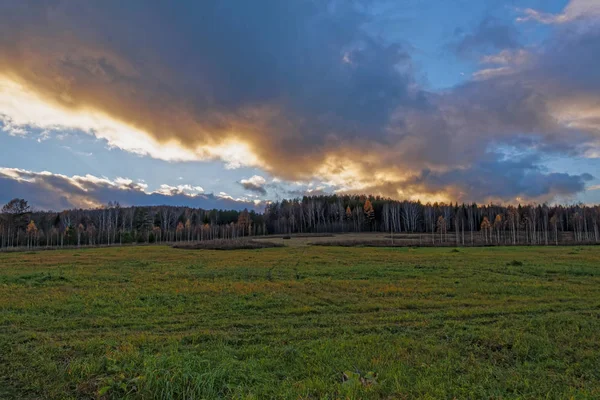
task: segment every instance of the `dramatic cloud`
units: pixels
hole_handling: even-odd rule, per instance
[[[438,192],[447,193],[449,197],[458,201],[475,198],[488,202],[503,202],[528,201],[535,200],[540,202],[552,200],[556,198],[569,198],[575,193],[585,190],[585,183],[593,178],[590,174],[574,175],[559,173],[547,173],[537,164],[538,160],[534,157],[509,160],[503,159],[498,155],[489,154],[489,161],[482,161],[468,169],[453,170],[441,173],[426,171],[411,181],[411,187],[419,192],[433,193]],[[452,189],[448,194],[448,186]]]
[[[498,155],[504,146],[517,146],[539,155],[600,156],[600,71],[597,67],[600,50],[600,32],[596,1],[573,0],[560,15],[538,18],[528,9],[522,18],[557,23],[543,47],[522,49],[514,28],[488,17],[460,37],[456,49],[482,60],[482,69],[467,83],[440,93],[428,91],[418,85],[408,46],[369,33],[365,26],[375,23],[370,2],[308,1],[283,2],[274,0],[256,2],[224,1],[183,2],[105,1],[99,5],[71,0],[48,2],[0,2],[0,123],[13,135],[24,135],[30,126],[45,129],[78,129],[104,140],[110,145],[139,154],[171,161],[224,160],[230,167],[253,166],[284,180],[319,181],[339,191],[376,191],[386,195],[454,200],[453,195],[466,200],[530,198],[542,200],[583,191],[583,176],[548,173],[532,161],[523,166],[521,179],[504,179],[501,170],[514,167]],[[266,194],[264,182],[251,181],[254,177],[239,183],[255,193]],[[163,193],[173,193],[169,185]]]
[[[258,163],[245,144],[228,141],[224,141],[218,144],[199,146],[193,149],[184,147],[174,138],[160,142],[157,138],[143,131],[111,117],[99,111],[88,109],[72,109],[48,101],[25,86],[0,77],[0,121],[2,129],[13,135],[25,135],[27,131],[25,127],[42,129],[48,131],[54,130],[61,131],[77,129],[106,140],[110,146],[120,148],[141,155],[147,155],[167,161],[185,161],[219,159],[225,161],[227,165],[234,168],[244,165],[253,165]]]
[[[556,14],[545,13],[531,8],[522,10],[523,16],[516,19],[518,22],[535,21],[546,24],[563,24],[572,22],[576,20],[581,20],[599,18],[600,16],[600,3],[596,0],[571,0],[562,13]]]
[[[267,194],[265,187],[266,181],[264,177],[257,175],[255,175],[250,178],[241,180],[240,183],[243,188],[263,195]]]
[[[82,176],[68,176],[46,172],[35,172],[11,168],[0,168],[0,205],[15,197],[27,198],[31,205],[40,210],[58,210],[76,208],[95,208],[106,204],[110,201],[118,201],[121,205],[128,206],[171,205],[197,207],[208,209],[236,209],[240,210],[245,208],[261,210],[265,207],[263,203],[240,199],[235,199],[230,196],[224,195],[204,194],[202,188],[188,185],[173,186],[163,185],[156,191],[148,191],[147,185],[124,178],[119,178],[111,180],[90,175]]]
[[[411,91],[410,60],[401,47],[368,37],[360,28],[366,17],[350,5],[304,1],[289,3],[267,1],[258,3],[210,1],[206,2],[157,3],[108,1],[98,7],[74,1],[59,1],[45,4],[3,3],[0,9],[3,19],[0,29],[0,73],[4,78],[4,98],[18,98],[4,117],[14,125],[23,123],[80,128],[105,139],[112,145],[134,152],[168,160],[206,159],[227,156],[228,150],[234,147],[233,161],[247,165],[259,165],[268,170],[280,170],[282,175],[309,175],[339,141],[362,142],[365,131],[382,132],[394,107],[403,104],[422,103],[419,93]],[[19,110],[22,104],[35,103],[35,110]],[[295,167],[305,165],[301,174]]]

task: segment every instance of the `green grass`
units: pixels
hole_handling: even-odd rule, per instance
[[[147,399],[237,398],[241,399],[296,398],[475,399],[600,398],[600,247],[462,248],[457,252],[449,248],[369,248],[295,247],[233,251],[188,251],[159,246],[0,254],[0,399],[142,398]]]

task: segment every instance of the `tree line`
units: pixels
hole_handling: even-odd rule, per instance
[[[416,233],[423,235],[424,244],[451,243],[458,245],[512,245],[523,244],[534,245],[570,242],[585,243],[599,243],[600,206],[588,206],[583,204],[565,205],[532,204],[520,205],[488,205],[448,203],[422,203],[418,201],[401,201],[375,196],[341,195],[326,195],[274,202],[267,205],[264,215],[266,228],[269,233],[367,232],[372,231],[387,232],[391,234]]]
[[[168,206],[122,207],[116,201],[97,209],[76,209],[57,212],[33,211],[25,199],[13,199],[0,209],[0,249],[16,247],[47,247],[112,245],[134,243],[160,243],[234,238],[272,234],[364,232],[386,232],[390,234],[418,234],[423,236],[423,244],[486,245],[531,245],[571,243],[600,243],[600,206],[531,204],[515,206],[441,203],[422,203],[418,201],[401,201],[375,196],[341,195],[324,195],[272,202],[267,205],[263,213],[252,211],[223,210]]]
[[[118,202],[110,202],[104,207],[96,209],[77,209],[55,212],[33,211],[25,199],[14,199],[2,207],[0,214],[0,248],[23,247],[48,247],[113,245],[134,243],[156,243],[235,238],[246,236],[262,235],[266,233],[263,215],[254,211],[218,210],[206,210],[199,208],[164,206],[132,207],[121,207]]]

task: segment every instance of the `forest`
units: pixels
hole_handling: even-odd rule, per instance
[[[164,206],[138,207],[123,207],[118,203],[109,202],[105,207],[94,209],[75,209],[58,212],[34,211],[25,199],[13,199],[2,207],[0,214],[0,249],[50,247],[115,245],[134,243],[170,243],[284,234],[367,232],[382,232],[424,235],[428,245],[449,244],[460,246],[485,245],[545,245],[569,243],[591,244],[600,242],[600,206],[531,204],[521,205],[494,205],[430,203],[424,204],[418,201],[400,201],[376,196],[354,195],[324,195],[272,202],[266,206],[264,212],[227,210],[207,210],[199,208]]]

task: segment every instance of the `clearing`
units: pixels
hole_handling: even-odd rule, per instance
[[[267,249],[226,251],[173,249],[165,246],[150,246],[14,253],[0,253],[0,399],[142,398],[146,399],[265,398],[375,398],[398,399],[427,398],[600,398],[600,247],[385,248],[350,248],[301,245]]]

